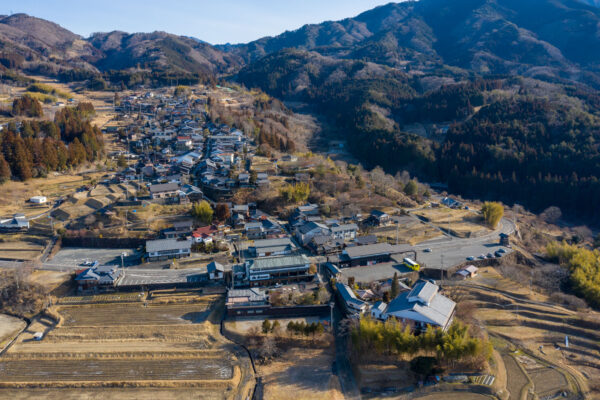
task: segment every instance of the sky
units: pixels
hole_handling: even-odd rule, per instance
[[[24,13],[54,22],[77,34],[87,37],[94,32],[104,32],[118,30],[129,32],[149,32],[157,30],[181,35],[192,36],[213,44],[242,43],[296,29],[307,23],[318,23],[329,20],[337,20],[354,16],[364,11],[389,2],[392,0],[172,0],[103,0],[99,1],[79,0],[1,0],[0,5],[0,14]]]

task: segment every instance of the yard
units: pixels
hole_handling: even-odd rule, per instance
[[[13,338],[15,334],[26,326],[25,321],[18,318],[3,314],[0,314],[0,350],[2,350],[7,343]]]

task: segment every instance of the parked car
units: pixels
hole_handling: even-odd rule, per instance
[[[483,260],[484,259],[487,257],[483,254],[481,254],[478,258]]]
[[[496,258],[501,258],[503,255],[504,254],[498,251],[497,250],[494,254]]]
[[[82,264],[81,262],[81,266],[92,267],[92,268],[97,266],[100,263],[96,260],[92,261],[93,260],[85,260]]]
[[[486,257],[488,258],[492,258],[495,256],[491,253],[488,253]]]
[[[469,261],[474,261],[476,258],[474,256],[470,256],[465,259]]]
[[[502,253],[506,253],[506,250],[502,248],[501,248],[497,250],[497,252]]]
[[[428,253],[432,252],[432,249],[430,248],[425,248],[423,251],[423,252]]]

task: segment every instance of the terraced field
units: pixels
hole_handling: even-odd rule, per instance
[[[207,362],[194,359],[157,360],[133,363],[129,360],[84,360],[41,359],[37,360],[13,361],[0,362],[0,373],[3,381],[14,382],[63,381],[126,381],[177,380],[227,380],[233,378],[233,366],[225,360],[213,359]],[[34,361],[35,367],[31,368]]]
[[[151,398],[186,398],[198,398],[198,393],[203,393],[202,398],[244,399],[252,388],[252,372],[249,360],[243,351],[220,335],[218,326],[223,308],[222,295],[200,297],[195,294],[192,302],[154,305],[150,302],[94,304],[78,305],[61,305],[52,309],[51,313],[61,317],[56,321],[46,317],[34,321],[0,360],[0,398],[5,398],[17,387],[37,398],[65,398],[83,391],[105,388],[107,398],[119,398],[123,388],[142,388],[149,391],[160,388],[160,394]],[[40,388],[52,389],[52,395],[38,397]],[[33,341],[33,334],[39,331],[45,333],[42,341]]]

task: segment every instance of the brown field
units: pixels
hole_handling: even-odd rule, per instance
[[[534,388],[537,395],[541,397],[552,394],[560,390],[565,390],[571,393],[588,390],[589,383],[600,377],[600,351],[599,340],[600,316],[595,311],[577,312],[559,306],[518,302],[508,297],[504,293],[539,302],[550,302],[548,296],[530,290],[526,287],[498,275],[494,269],[488,267],[480,270],[480,275],[472,281],[487,285],[500,292],[493,292],[484,288],[474,287],[465,287],[448,289],[458,301],[470,301],[474,309],[473,317],[480,322],[496,341],[495,346],[501,354],[506,368],[508,389],[513,395],[522,390],[526,380]],[[570,345],[568,349],[564,346],[564,336],[569,335]]]
[[[58,323],[47,317],[37,318],[17,340],[0,362],[0,398],[17,388],[24,388],[26,393],[38,393],[38,389],[46,387],[53,389],[39,398],[68,398],[76,393],[85,398],[94,398],[98,395],[97,388],[107,388],[109,398],[128,398],[128,388],[141,388],[142,392],[153,393],[155,398],[184,398],[191,395],[197,390],[203,392],[203,398],[217,398],[224,399],[244,397],[250,388],[251,372],[248,359],[243,357],[243,353],[219,334],[218,325],[223,308],[223,296],[211,295],[187,304],[154,305],[150,300],[145,307],[143,302],[111,304],[63,305],[52,308],[51,314],[60,316]],[[34,332],[46,332],[42,341],[31,340]]]
[[[490,231],[483,223],[481,217],[468,210],[452,209],[445,207],[438,207],[436,208],[426,208],[412,211],[412,214],[422,217],[432,224],[445,230],[458,237],[468,237],[480,235]]]
[[[396,242],[396,238],[398,238],[398,243],[408,243],[413,245],[441,236],[442,232],[437,229],[419,221],[411,217],[403,217],[397,230],[396,225],[387,227],[375,229],[371,233],[377,236],[379,240],[394,243]]]
[[[496,397],[493,397],[481,394],[464,392],[438,392],[424,395],[419,397],[415,397],[415,399],[426,400],[481,400],[492,399]]]
[[[90,180],[78,175],[50,173],[47,178],[39,178],[31,179],[25,182],[11,181],[3,185],[3,201],[0,205],[0,216],[10,216],[15,213],[20,212],[28,216],[34,216],[42,213],[48,209],[47,207],[33,207],[26,201],[30,198],[37,195],[43,195],[47,197],[49,203],[59,198],[74,192],[79,187],[89,184]],[[98,179],[104,175],[103,173],[93,173],[86,175],[90,178],[94,178]]]
[[[25,321],[18,318],[3,314],[0,314],[0,351],[10,341],[19,330],[23,329],[26,325]]]
[[[321,399],[343,399],[338,379],[331,373],[331,368],[334,357],[332,350],[328,349],[293,348],[287,351],[270,364],[257,366],[257,371],[263,378],[264,386],[264,399],[276,400]]]

